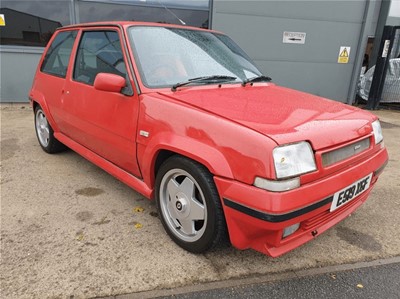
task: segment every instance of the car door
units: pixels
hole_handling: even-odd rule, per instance
[[[112,73],[128,79],[126,58],[121,43],[121,34],[117,28],[106,28],[104,29],[83,30],[80,39],[75,56],[74,67],[70,79],[66,83],[62,106],[65,113],[64,118],[65,124],[63,133],[75,141],[114,164],[140,178],[136,155],[136,144],[135,140],[137,125],[139,101],[137,93],[133,91],[133,95],[127,95],[120,92],[101,91],[94,88],[94,83],[97,73]],[[126,83],[130,85],[129,78]]]
[[[53,118],[58,126],[63,126],[62,117],[59,116],[63,114],[60,104],[62,101],[64,88],[65,88],[66,77],[69,71],[71,53],[78,33],[78,30],[59,31],[52,40],[47,50],[40,68],[40,72],[37,73],[37,77],[34,82],[35,89],[42,92],[48,108],[51,115],[47,116]]]

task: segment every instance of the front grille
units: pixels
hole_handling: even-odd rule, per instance
[[[370,145],[370,140],[371,139],[367,138],[362,140],[343,147],[326,153],[322,154],[322,163],[324,167],[326,167],[336,163],[344,160],[362,152],[368,149]]]
[[[366,192],[356,198],[338,209],[332,212],[328,210],[325,211],[307,220],[302,223],[302,226],[304,230],[308,230],[319,226],[327,222],[328,222],[337,217],[337,215],[349,209],[354,206],[361,200],[370,193]]]

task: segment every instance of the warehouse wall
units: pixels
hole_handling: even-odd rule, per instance
[[[374,31],[370,24],[376,21],[380,6],[378,1],[369,2],[365,1],[330,1],[326,0],[312,1],[236,1],[214,0],[212,15],[212,28],[227,33],[252,57],[263,73],[272,77],[275,82],[281,85],[297,89],[344,102],[351,101],[350,97],[354,94],[353,76],[358,73],[361,66],[361,60],[360,55],[364,55],[365,44],[363,40]],[[305,44],[291,44],[283,43],[283,31],[306,33]],[[351,46],[351,51],[348,63],[338,64],[339,51],[341,46]],[[363,25],[364,19],[368,23]]]
[[[35,72],[43,50],[43,48],[26,47],[18,49],[11,47],[2,46],[0,50],[1,58],[0,65],[1,63],[1,70],[0,79],[1,83],[0,90],[0,102],[28,102],[28,94],[31,87]]]
[[[382,0],[362,0],[346,1],[326,0],[304,1],[300,0],[284,1],[242,1],[212,0],[212,28],[226,32],[249,54],[264,73],[271,76],[276,83],[308,92],[345,102],[351,102],[354,97],[355,86],[360,69],[368,35],[374,36]],[[0,102],[25,102],[32,83],[33,76],[43,48],[6,46],[0,45],[0,52]],[[282,44],[283,31],[306,32],[305,45],[293,44]],[[351,46],[350,61],[346,64],[337,64],[340,46]],[[397,16],[389,16],[390,20],[398,21]],[[399,13],[395,7],[392,11]]]
[[[172,1],[164,0],[145,2],[147,1],[133,1],[129,5],[123,2],[117,3],[111,0],[84,1],[72,0],[53,1],[41,0],[1,0],[0,13],[3,17],[4,26],[0,26],[0,102],[28,102],[27,98],[38,62],[48,40],[56,28],[65,25],[73,24],[79,21],[83,22],[107,20],[129,20],[161,22],[180,24],[179,17],[183,18],[188,25],[197,27],[208,26],[209,4],[208,0],[197,1],[187,0]]]
[[[391,1],[390,8],[386,25],[399,26],[400,26],[400,1]]]

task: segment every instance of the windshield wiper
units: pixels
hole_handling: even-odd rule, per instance
[[[271,78],[267,76],[261,75],[262,76],[257,76],[252,78],[246,79],[242,82],[242,86],[247,86],[245,85],[249,83],[260,82],[268,82],[272,80]]]
[[[238,78],[236,77],[224,75],[213,75],[211,76],[205,76],[188,79],[187,81],[182,82],[174,84],[171,89],[172,91],[176,91],[178,87],[179,87],[195,83],[206,83],[204,84],[210,83],[214,83],[232,81]]]

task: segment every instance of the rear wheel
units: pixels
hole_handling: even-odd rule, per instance
[[[156,182],[156,197],[157,205],[163,226],[169,235],[178,245],[187,250],[194,253],[199,253],[207,251],[217,245],[226,235],[226,225],[218,193],[211,174],[205,167],[189,159],[179,156],[173,156],[163,163],[157,175]]]
[[[40,145],[42,149],[48,153],[56,153],[64,150],[67,148],[63,144],[58,141],[54,136],[54,132],[47,120],[47,118],[42,108],[38,105],[35,109],[35,129],[38,140]]]

